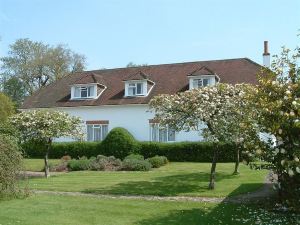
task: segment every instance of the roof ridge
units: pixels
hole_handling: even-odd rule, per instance
[[[174,63],[170,63],[154,64],[141,66],[125,67],[120,67],[104,69],[100,69],[90,70],[82,71],[81,73],[96,72],[94,73],[96,73],[100,71],[119,70],[120,69],[131,69],[144,68],[156,66],[176,65],[184,64],[195,63],[213,62],[220,61],[224,61],[241,60],[247,60],[247,59],[255,63],[255,62],[250,59],[246,57],[239,57],[241,58],[237,58],[221,59],[212,60],[194,61],[180,62]],[[74,72],[76,73],[80,73],[80,72]],[[259,65],[258,62],[257,64]]]

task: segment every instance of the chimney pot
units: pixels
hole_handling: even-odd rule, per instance
[[[263,60],[263,66],[268,67],[266,68],[270,68],[270,55],[268,47],[268,41],[264,41],[264,45]]]

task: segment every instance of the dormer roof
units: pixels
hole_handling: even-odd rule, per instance
[[[149,80],[149,76],[145,73],[141,71],[139,71],[130,75],[124,79],[123,80],[123,81],[138,80]]]
[[[207,67],[205,66],[203,66],[193,71],[192,73],[188,74],[188,76],[194,76],[209,75],[216,75],[216,73]]]
[[[85,75],[74,82],[74,84],[98,84],[104,86],[105,86],[105,82],[104,81],[103,76],[95,73],[89,73]]]

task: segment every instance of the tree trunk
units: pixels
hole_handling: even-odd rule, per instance
[[[46,178],[50,177],[49,164],[48,158],[51,146],[52,140],[50,137],[47,144],[47,148],[44,160],[45,164],[45,176]]]
[[[235,175],[239,174],[239,170],[240,156],[240,149],[241,148],[237,147],[236,156],[235,169],[233,173]]]
[[[215,175],[216,171],[217,157],[218,152],[217,148],[218,147],[214,148],[213,158],[212,162],[211,171],[210,178],[209,189],[213,190],[215,187]]]

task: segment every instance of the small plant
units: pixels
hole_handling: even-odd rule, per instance
[[[162,166],[167,164],[168,163],[168,159],[164,156],[157,156],[157,155],[151,158],[148,158],[147,161],[151,164],[153,168],[158,168]]]
[[[130,159],[143,160],[144,160],[144,156],[137,154],[131,154],[127,156],[126,156],[124,160]]]
[[[90,160],[86,157],[82,157],[77,160],[74,159],[69,161],[68,162],[67,166],[70,171],[74,171],[89,170],[90,166]]]
[[[102,171],[113,171],[120,170],[121,166],[122,166],[122,162],[121,160],[116,158],[113,156],[109,156],[109,157],[101,155],[98,155],[97,158],[94,157],[90,159],[90,168],[91,170]]]
[[[62,157],[61,158],[62,161],[67,161],[71,160],[71,156],[67,155],[66,155]]]
[[[122,170],[129,171],[148,171],[150,170],[152,166],[148,161],[144,160],[131,159],[127,159],[123,161]]]

